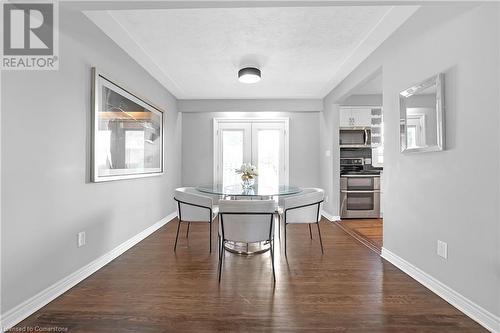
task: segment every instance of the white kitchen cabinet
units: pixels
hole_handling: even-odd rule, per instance
[[[340,127],[371,127],[372,123],[371,120],[372,117],[371,112],[371,108],[363,107],[340,107],[339,124]]]
[[[383,146],[379,146],[377,147],[372,149],[372,166],[377,167],[383,167],[384,149],[384,147]]]
[[[352,119],[351,113],[351,109],[341,108],[339,114],[339,127],[351,127]]]

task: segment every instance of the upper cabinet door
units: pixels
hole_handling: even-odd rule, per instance
[[[341,107],[339,114],[339,127],[371,127],[371,108],[349,107]]]
[[[352,110],[352,114],[355,120],[354,121],[354,126],[359,127],[371,127],[372,123],[371,119],[372,117],[371,112],[371,108],[353,108]]]
[[[350,108],[340,108],[339,113],[339,127],[349,127],[353,126],[353,120],[351,110]]]

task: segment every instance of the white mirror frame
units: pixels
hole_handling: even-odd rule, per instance
[[[444,150],[445,127],[444,120],[444,74],[442,73],[425,80],[420,83],[400,92],[399,96],[400,118],[400,144],[401,152],[423,152],[440,151]],[[437,141],[436,145],[424,147],[410,148],[407,147],[407,118],[406,99],[411,96],[436,84],[436,115]]]

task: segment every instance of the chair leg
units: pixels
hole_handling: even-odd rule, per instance
[[[312,237],[311,224],[308,224],[310,236],[310,239],[314,239]]]
[[[221,244],[219,258],[219,268],[218,281],[220,285],[221,279],[222,268],[223,262],[223,254],[225,250],[224,247],[224,242],[225,241],[221,240]]]
[[[271,240],[272,243],[270,247],[271,261],[272,265],[273,281],[275,284],[276,280],[275,274],[274,261],[274,240]]]
[[[190,227],[190,222],[188,222],[188,224],[186,234],[186,238],[188,238],[189,231]]]
[[[209,223],[209,251],[211,254],[212,244],[212,225],[213,224]]]
[[[218,264],[217,271],[219,274],[220,258],[221,248],[220,243],[221,243],[220,239],[220,235],[218,233],[217,238],[217,245],[218,253],[217,251],[218,259]]]
[[[285,257],[287,257],[287,228],[286,230],[287,225],[288,224],[284,223],[284,247]]]
[[[179,232],[181,221],[179,218],[178,224],[176,236],[174,247],[174,252],[176,251],[176,247],[178,239]]]
[[[279,213],[277,214],[278,224],[278,234],[280,241],[281,239],[281,218]]]
[[[221,251],[222,253],[222,237],[221,239],[220,235],[218,235],[219,241],[219,245],[218,243],[219,249],[219,255]]]
[[[217,254],[219,258],[220,252],[220,236],[218,233],[217,238],[217,251],[218,249]]]
[[[321,234],[320,229],[319,222],[316,223],[317,225],[319,237],[321,248],[322,254],[324,254],[324,252],[323,247]]]

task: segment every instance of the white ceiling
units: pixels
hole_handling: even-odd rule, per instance
[[[415,11],[407,8],[399,17],[392,6],[330,6],[330,7],[238,8],[168,9],[92,11],[86,14],[105,32],[142,65],[179,99],[323,98],[350,71],[348,67],[357,65]],[[262,79],[258,84],[248,85],[237,82],[237,70],[246,66],[256,66],[262,70]],[[388,18],[396,22],[387,28]],[[373,37],[377,29],[382,31],[381,35]]]

